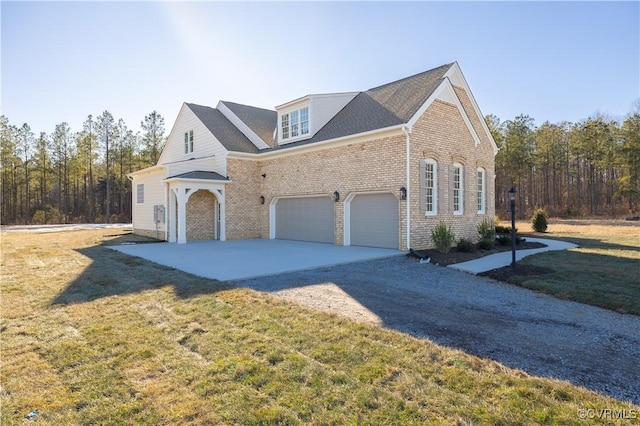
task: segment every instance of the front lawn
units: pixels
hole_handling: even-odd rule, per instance
[[[640,315],[640,227],[636,222],[619,221],[575,220],[571,221],[553,220],[546,233],[532,233],[527,235],[540,238],[559,239],[577,244],[577,248],[567,250],[547,252],[525,258],[518,265],[539,267],[543,274],[519,274],[518,267],[513,275],[508,267],[497,273],[488,273],[483,275],[499,278],[523,287],[551,294],[557,297],[601,307],[624,313]],[[527,223],[517,223],[519,230],[531,229]]]
[[[277,297],[200,278],[107,249],[102,244],[133,237],[104,236],[104,230],[53,233],[2,233],[1,306],[2,359],[0,399],[2,425],[35,424],[65,425],[86,424],[118,425],[195,424],[439,424],[454,425],[501,424],[585,424],[579,413],[605,409],[637,415],[639,408],[560,381],[535,377],[493,362],[396,332],[301,307]],[[590,424],[628,424],[635,420],[592,416]],[[24,416],[37,409],[37,416],[29,421]]]

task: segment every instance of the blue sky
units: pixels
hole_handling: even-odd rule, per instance
[[[56,124],[66,121],[78,132],[88,114],[98,115],[106,109],[136,131],[145,115],[155,109],[164,116],[168,133],[184,101],[213,106],[223,100],[270,108],[307,94],[364,90],[457,60],[484,114],[494,114],[504,121],[523,113],[532,116],[538,125],[545,121],[580,121],[599,112],[619,119],[632,110],[634,101],[640,97],[640,2],[302,2],[245,2],[1,2],[1,90],[2,112],[15,126],[27,122],[34,132],[52,132]]]

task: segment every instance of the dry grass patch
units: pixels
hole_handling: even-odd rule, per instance
[[[582,424],[576,410],[591,407],[632,410],[638,408],[562,382],[529,376],[523,372],[398,333],[298,306],[275,297],[199,278],[110,250],[101,245],[133,236],[103,237],[105,230],[45,234],[2,234],[2,360],[1,381],[2,425],[24,424],[24,415],[37,408],[37,424],[481,424]]]

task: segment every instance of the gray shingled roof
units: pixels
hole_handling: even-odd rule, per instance
[[[228,181],[229,179],[215,172],[205,171],[192,171],[184,173],[166,178],[169,179],[177,178],[186,179],[190,179],[211,180],[224,180]]]
[[[402,124],[408,122],[434,91],[442,81],[443,76],[454,63],[451,63],[416,75],[361,92],[350,102],[310,139],[279,146],[273,149],[283,149],[346,136]]]
[[[217,109],[205,106],[188,103],[186,104],[227,150],[251,153],[256,153],[260,150]]]
[[[407,123],[435,90],[442,81],[444,75],[454,64],[450,63],[425,72],[361,92],[357,95],[322,128],[310,139],[265,149],[259,150],[216,109],[191,104],[187,104],[228,150],[233,151],[252,153],[283,149],[337,138]],[[225,101],[223,103],[264,141],[271,145],[273,132],[277,125],[277,113],[278,112]]]
[[[226,101],[222,101],[226,106],[258,136],[268,145],[272,145],[274,131],[277,125],[277,112],[275,111]]]

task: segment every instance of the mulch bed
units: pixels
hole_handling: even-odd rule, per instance
[[[515,269],[510,266],[500,268],[484,272],[477,274],[480,276],[485,276],[497,280],[505,282],[511,282],[511,278],[514,276],[532,276],[553,273],[553,269],[531,265],[516,264]]]
[[[431,263],[440,266],[447,266],[452,264],[464,262],[500,252],[511,251],[511,245],[504,246],[496,245],[492,250],[476,250],[472,252],[459,252],[456,248],[452,248],[449,253],[444,254],[439,252],[437,249],[423,250],[418,251],[418,253],[431,257]],[[497,280],[505,282],[510,282],[513,276],[531,276],[545,274],[555,272],[552,269],[530,265],[516,264],[515,268],[508,266],[488,271],[478,274],[480,276],[485,276]],[[546,247],[546,245],[541,243],[524,241],[516,244],[516,250],[525,250]]]

